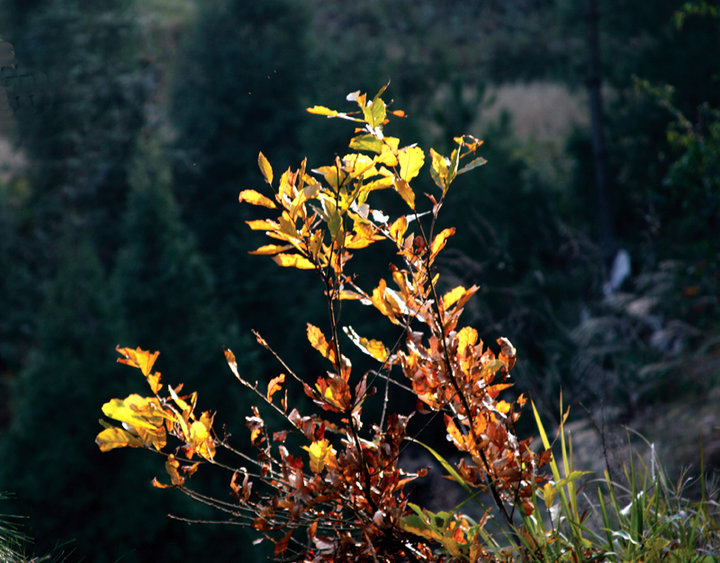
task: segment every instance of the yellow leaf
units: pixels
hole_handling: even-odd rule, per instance
[[[126,423],[135,428],[143,428],[149,430],[157,429],[163,425],[165,419],[172,419],[171,416],[165,413],[159,401],[155,398],[145,398],[133,393],[124,400],[118,399],[113,399],[103,405],[102,412],[110,418]]]
[[[309,108],[308,107],[306,111],[312,114],[323,115],[331,117],[338,115],[338,113],[336,110],[332,110],[324,106],[315,105],[315,106]]]
[[[431,246],[431,250],[430,261],[432,262],[437,255],[444,247],[446,245],[447,239],[455,233],[455,227],[451,227],[445,229],[438,234],[433,240]]]
[[[408,222],[405,216],[401,216],[392,224],[389,230],[390,235],[395,242],[399,245],[402,245],[404,235],[407,230],[408,226]]]
[[[141,369],[143,375],[148,376],[156,360],[159,355],[159,351],[151,353],[151,352],[143,350],[139,347],[134,350],[130,348],[122,348],[118,346],[116,348],[117,352],[123,355],[123,358],[118,358],[117,362]]]
[[[279,265],[283,267],[294,267],[300,269],[315,269],[315,265],[308,259],[298,254],[278,254],[273,256],[273,260]]]
[[[452,180],[448,169],[449,161],[443,156],[431,148],[430,151],[432,161],[431,166],[431,176],[433,180],[442,190],[444,195],[447,191]]]
[[[382,363],[386,361],[388,357],[388,351],[382,342],[378,340],[371,340],[359,336],[352,327],[347,326],[342,328],[350,339],[362,350],[369,355]]]
[[[98,434],[95,440],[102,452],[106,452],[113,449],[123,447],[143,447],[144,445],[139,437],[121,428],[107,428]]]
[[[304,450],[308,451],[310,460],[310,467],[313,472],[317,474],[322,472],[326,465],[332,468],[336,466],[336,452],[332,447],[327,439],[316,441],[309,446],[303,446]]]
[[[253,251],[250,251],[249,254],[258,255],[273,255],[293,248],[293,245],[276,245],[270,244],[268,245],[264,245],[260,247]]]
[[[209,430],[212,423],[211,419],[205,419],[201,418],[201,420],[193,422],[189,431],[190,444],[195,451],[202,457],[209,460],[213,460],[215,453],[215,448],[214,441]]]
[[[473,346],[477,343],[478,337],[478,331],[471,327],[463,327],[458,333],[458,354],[463,354],[468,348]]]
[[[407,181],[401,178],[395,178],[394,183],[395,188],[398,193],[403,199],[411,209],[415,210],[415,195],[413,190],[409,185]]]
[[[255,205],[263,206],[268,208],[275,209],[277,208],[276,204],[271,200],[255,190],[249,189],[240,192],[239,197],[239,202],[246,202]]]
[[[419,147],[413,146],[415,147],[406,147],[400,150],[397,157],[400,167],[400,177],[407,182],[408,182],[417,176],[424,163],[425,156],[423,150]]]
[[[466,290],[463,286],[458,286],[443,296],[443,306],[445,310],[446,310],[459,300],[460,298],[464,296]]]
[[[270,185],[272,185],[273,175],[273,171],[271,166],[269,162],[261,151],[258,156],[258,164],[261,171],[266,181]]]
[[[250,228],[252,230],[268,230],[270,231],[279,229],[279,224],[276,222],[268,220],[252,220],[250,221],[246,221],[246,223]]]
[[[150,386],[153,393],[157,394],[162,387],[160,380],[161,376],[160,372],[156,372],[148,375],[147,380]]]

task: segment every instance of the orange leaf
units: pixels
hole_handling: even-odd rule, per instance
[[[269,402],[272,402],[272,398],[275,392],[282,389],[282,384],[285,380],[285,374],[281,374],[269,381],[267,392],[267,398]]]
[[[150,386],[153,393],[157,394],[162,387],[160,380],[161,376],[160,372],[155,372],[147,375],[147,380]]]
[[[139,347],[134,350],[130,348],[122,348],[118,346],[116,348],[117,352],[123,355],[123,358],[118,358],[117,362],[141,369],[143,375],[148,376],[156,360],[159,355],[159,351],[151,353],[151,352],[143,350]]]
[[[173,454],[170,454],[165,464],[166,471],[167,471],[171,478],[172,485],[177,486],[181,486],[184,484],[185,478],[179,474],[178,469],[180,465]]]
[[[311,345],[327,359],[334,364],[336,359],[335,348],[326,339],[321,330],[317,327],[307,322],[307,338]]]

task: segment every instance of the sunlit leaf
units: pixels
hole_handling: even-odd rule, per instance
[[[466,292],[465,288],[461,286],[457,286],[452,290],[448,292],[442,297],[444,310],[446,310],[459,300]]]
[[[402,243],[404,235],[408,227],[408,223],[407,219],[403,216],[401,216],[392,224],[389,230],[390,235],[395,242],[399,245]]]
[[[401,178],[395,178],[394,185],[398,193],[403,199],[411,209],[415,210],[415,195],[413,190],[409,185],[407,181]]]
[[[249,254],[258,255],[272,255],[292,249],[294,247],[291,245],[276,245],[271,244],[267,245],[264,245],[260,247],[253,251],[250,251]]]
[[[281,374],[270,380],[268,384],[267,394],[266,395],[269,402],[273,402],[272,401],[273,394],[282,389],[282,385],[285,380],[285,374]]]
[[[274,230],[279,228],[279,224],[277,222],[268,220],[250,220],[245,223],[253,230]]]
[[[312,114],[320,115],[324,115],[330,117],[337,116],[338,114],[337,110],[332,110],[324,106],[315,105],[315,106],[309,108],[308,107],[306,111]]]
[[[272,185],[273,175],[273,171],[271,166],[268,160],[261,151],[258,156],[258,164],[261,171],[266,181],[270,185]]]
[[[349,144],[349,147],[355,150],[374,152],[378,154],[382,153],[383,147],[384,145],[383,140],[374,135],[368,134],[363,134],[352,138]]]
[[[444,195],[447,190],[451,181],[448,168],[449,163],[446,158],[431,148],[430,150],[431,160],[431,177],[438,187],[440,187]]]
[[[327,439],[316,441],[309,446],[303,446],[303,449],[309,453],[310,467],[311,471],[317,474],[322,472],[326,465],[333,467],[336,465],[336,452]]]
[[[321,329],[309,323],[307,323],[306,331],[308,340],[313,348],[314,348],[326,358],[333,363],[335,363],[336,354],[335,353],[335,348],[331,343],[327,341]]]
[[[431,261],[436,257],[439,252],[443,249],[447,242],[447,239],[455,233],[455,227],[451,227],[443,230],[432,240],[430,251],[431,251],[430,260]]]
[[[215,455],[215,446],[214,441],[211,435],[210,430],[212,423],[212,419],[206,412],[201,419],[192,423],[189,430],[189,442],[193,449],[202,457],[209,460],[213,459]]]
[[[239,197],[239,202],[244,202],[273,209],[277,209],[277,204],[265,196],[256,191],[257,190],[248,189],[240,192]]]
[[[315,265],[308,259],[298,254],[276,254],[272,259],[279,265],[283,267],[293,267],[299,269],[315,269]]]
[[[464,354],[467,349],[473,346],[477,343],[478,339],[478,334],[477,330],[471,327],[463,327],[458,333],[458,354]]]
[[[117,352],[123,355],[123,357],[116,360],[120,363],[128,365],[132,367],[139,368],[146,377],[149,375],[155,362],[159,355],[159,351],[151,352],[143,350],[139,347],[135,349],[118,347],[116,347]]]
[[[162,386],[160,382],[161,376],[160,372],[156,372],[148,374],[147,379],[153,393],[157,394],[161,390]]]
[[[361,350],[375,359],[383,363],[388,359],[388,351],[382,342],[378,340],[372,340],[359,336],[351,326],[344,326],[343,330],[355,345],[359,347]]]
[[[386,117],[386,106],[384,101],[380,98],[376,98],[373,100],[368,102],[362,106],[363,115],[368,125],[374,129],[381,125],[384,121]]]
[[[143,441],[137,436],[121,428],[114,427],[105,429],[98,434],[95,441],[103,453],[116,448],[127,447],[144,447]]]
[[[425,155],[423,150],[420,147],[414,146],[412,147],[405,147],[398,152],[398,160],[400,167],[400,177],[407,182],[409,182],[417,176],[424,163]]]

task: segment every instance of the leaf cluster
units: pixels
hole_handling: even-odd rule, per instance
[[[460,514],[432,513],[409,502],[406,486],[427,472],[408,473],[400,464],[410,418],[426,413],[442,419],[450,442],[458,449],[459,461],[453,465],[434,452],[448,471],[471,495],[488,491],[511,535],[515,514],[532,514],[533,487],[544,480],[538,471],[550,458],[550,452],[533,453],[529,440],[519,440],[514,425],[527,399],[501,400],[517,355],[510,341],[501,337],[497,355],[479,339],[476,329],[458,324],[464,307],[479,288],[458,286],[440,294],[436,260],[456,230],[451,227],[436,231],[436,220],[454,178],[486,162],[477,152],[483,142],[468,135],[456,138],[449,157],[414,145],[402,146],[399,139],[383,133],[389,117],[405,117],[402,111],[392,110],[382,97],[387,85],[371,98],[358,91],[347,96],[357,107],[356,111],[338,111],[318,105],[308,109],[310,113],[352,121],[356,126],[347,153],[322,166],[310,170],[305,159],[298,168],[285,170],[279,178],[262,152],[257,161],[271,194],[246,188],[238,200],[269,210],[271,217],[247,221],[249,228],[264,232],[272,240],[252,253],[270,256],[279,266],[314,271],[320,280],[327,305],[328,325],[325,330],[307,323],[307,340],[329,365],[327,372],[309,383],[294,372],[258,333],[257,341],[277,358],[284,371],[270,380],[266,389],[242,376],[232,350],[224,351],[233,375],[284,420],[285,428],[270,432],[260,409],[254,406],[247,422],[256,458],[236,450],[212,428],[212,414],[194,415],[197,395],[179,396],[180,389],[167,386],[168,396],[161,396],[160,374],[151,370],[158,353],[119,347],[120,361],[141,370],[154,393],[150,398],[133,395],[105,403],[103,412],[123,427],[107,425],[96,440],[103,451],[128,445],[166,453],[171,485],[231,515],[231,520],[248,525],[273,542],[275,557],[324,561],[371,559],[435,560],[443,554],[474,561],[489,554],[479,541],[491,511],[478,522]],[[394,247],[397,260],[372,289],[363,289],[349,266],[354,254],[382,241]],[[345,301],[372,308],[397,329],[398,338],[391,344],[361,335],[341,320]],[[231,503],[205,497],[189,489],[186,479],[195,473],[202,462],[230,471]],[[373,191],[394,190],[406,206],[408,213],[393,218],[373,206]],[[427,160],[438,194],[425,193],[430,209],[421,212],[419,198],[411,186]],[[418,403],[411,413],[394,412],[388,396],[391,385],[413,393]],[[291,382],[300,387],[318,410],[304,416],[288,400]],[[357,376],[346,345],[350,344],[373,359],[377,367]],[[363,409],[384,382],[380,420],[371,418]],[[219,460],[219,450],[241,457],[240,467]],[[174,453],[164,452],[170,435],[181,441]]]

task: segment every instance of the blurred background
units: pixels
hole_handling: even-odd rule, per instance
[[[268,260],[246,254],[263,239],[243,225],[251,215],[236,202],[240,189],[263,186],[256,155],[262,149],[278,172],[307,158],[314,168],[345,149],[352,126],[306,114],[303,108],[316,104],[342,109],[346,93],[359,89],[373,94],[390,78],[388,96],[409,118],[391,122],[387,130],[403,141],[446,152],[454,135],[469,133],[486,140],[482,153],[489,164],[457,181],[443,210],[443,221],[458,227],[442,263],[445,282],[481,286],[463,321],[478,328],[487,343],[506,335],[517,347],[516,388],[531,395],[549,421],[557,420],[560,391],[572,410],[577,456],[601,468],[625,447],[624,424],[640,432],[654,445],[671,472],[720,467],[720,92],[720,7],[716,1],[659,0],[629,3],[618,0],[301,0],[96,0],[0,0],[0,491],[12,491],[14,499],[0,503],[0,513],[23,514],[37,554],[56,552],[74,562],[262,559],[242,529],[231,525],[199,526],[168,518],[169,513],[200,520],[217,516],[177,494],[150,487],[152,476],[163,476],[162,459],[133,449],[100,454],[94,442],[104,401],[146,389],[137,371],[115,364],[115,344],[162,351],[157,365],[166,381],[199,390],[201,409],[212,409],[242,445],[248,443],[244,421],[250,402],[225,366],[220,346],[231,346],[247,379],[264,381],[278,373],[278,366],[248,335],[255,328],[303,375],[322,368],[305,342],[305,321],[324,322],[322,294],[311,275],[283,270]],[[433,190],[428,173],[415,182],[419,191]],[[225,499],[227,482],[207,484]]]

